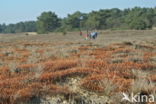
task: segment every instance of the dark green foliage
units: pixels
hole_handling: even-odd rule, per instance
[[[5,25],[6,24],[0,25],[0,32],[3,33],[12,33],[27,32],[35,32],[36,30],[36,22],[34,21],[29,21],[25,22],[20,22],[16,24],[13,24]]]
[[[64,18],[58,18],[58,16],[53,12],[44,12],[37,18],[37,22],[35,21],[24,22],[20,22],[16,24],[13,24],[5,25],[6,24],[0,25],[0,33],[8,33],[27,32],[35,32],[42,33],[55,32],[55,31],[59,32],[66,33],[66,31],[90,30],[97,29],[107,29],[116,30],[121,29],[119,30],[128,29],[134,29],[138,30],[151,29],[152,27],[156,27],[156,8],[144,8],[136,7],[131,9],[127,9],[121,10],[116,8],[110,9],[102,9],[98,11],[93,11],[87,14],[86,13],[82,13],[78,11],[72,14],[68,14],[68,16]]]
[[[84,27],[85,22],[87,18],[87,14],[79,12],[78,10],[77,12],[76,12],[72,14],[68,14],[68,16],[66,18],[62,19],[62,23],[61,28],[66,28],[66,30],[71,30],[69,31],[74,30],[78,30],[82,28],[83,27]]]
[[[137,30],[150,29],[154,26],[156,26],[156,8],[142,8],[136,7],[131,9],[127,9],[121,10],[116,8],[110,9],[102,9],[98,11],[93,11],[88,14],[85,14],[80,12],[76,12],[70,15],[68,15],[68,17],[62,20],[62,26],[68,30],[75,30],[80,28],[84,30],[89,29],[93,30],[94,29],[109,29],[113,30],[120,29],[135,29]],[[83,18],[82,20],[78,19],[82,16],[83,16]]]
[[[37,30],[36,26],[36,22],[34,21],[30,21],[28,22],[24,22],[25,26],[25,32],[36,32]]]
[[[154,16],[154,14],[153,9],[151,9],[135,7],[135,8],[132,9],[126,17],[126,21],[128,25],[130,28],[131,29],[135,29],[139,30],[144,29],[148,29],[152,27],[153,23],[152,24],[152,19]]]
[[[37,32],[40,33],[45,33],[52,32],[60,26],[60,21],[56,14],[52,12],[44,12],[41,14],[42,15],[37,18],[38,19],[37,24]]]
[[[90,29],[98,29],[100,27],[100,23],[101,19],[99,14],[97,13],[99,12],[94,12],[94,11],[88,15],[88,18],[85,23],[85,26]]]

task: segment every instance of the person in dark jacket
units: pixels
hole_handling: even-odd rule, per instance
[[[92,39],[96,39],[99,34],[98,32],[92,32],[90,35],[91,40]]]

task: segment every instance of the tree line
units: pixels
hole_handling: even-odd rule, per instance
[[[25,22],[18,22],[20,23],[5,25],[7,24],[0,24],[0,33],[13,33],[28,32],[36,32],[37,30],[36,25],[36,21],[27,21]]]
[[[143,30],[147,29],[151,29],[151,28],[156,26],[156,8],[147,8],[133,7],[135,8],[131,8],[122,10],[117,8],[109,9],[102,9],[98,11],[93,11],[89,13],[82,13],[78,11],[72,14],[68,14],[68,16],[64,18],[59,18],[55,13],[50,11],[48,12],[43,12],[38,18],[37,16],[37,21],[34,21],[20,22],[16,24],[12,24],[6,25],[4,24],[0,25],[0,32],[3,33],[8,33],[27,32],[33,32],[44,33],[61,31],[62,32],[68,31],[87,30],[97,29],[101,30],[110,29],[125,29],[123,30],[130,29]]]

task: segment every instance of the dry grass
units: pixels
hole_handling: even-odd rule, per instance
[[[96,103],[102,101],[102,103],[115,104],[121,104],[120,99],[117,95],[122,92],[132,92],[136,93],[140,92],[146,92],[149,94],[153,93],[156,89],[155,85],[156,81],[155,72],[156,66],[156,62],[154,59],[156,56],[156,43],[154,39],[155,35],[155,31],[105,31],[96,41],[88,40],[86,41],[76,33],[70,33],[65,36],[60,34],[40,35],[41,36],[33,35],[27,36],[23,35],[19,36],[18,34],[12,36],[8,35],[2,35],[3,40],[0,45],[0,104],[17,104],[21,103],[24,104],[28,103],[32,101],[36,98],[43,99],[52,98],[53,103],[58,97],[61,103],[65,102],[68,104],[73,103],[78,104],[82,102],[86,104],[93,102]],[[147,40],[143,41],[140,40]]]

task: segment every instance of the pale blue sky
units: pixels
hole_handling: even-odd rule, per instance
[[[121,8],[119,9],[127,8],[131,8],[136,6],[143,7],[156,7],[156,0],[0,0],[0,23],[14,23],[22,21],[35,20],[36,20],[36,17],[40,15],[43,11],[52,11],[56,13],[59,17],[63,17],[67,16],[68,13],[72,13],[76,11],[80,11],[86,13],[90,12],[93,10],[105,9],[110,8]]]

